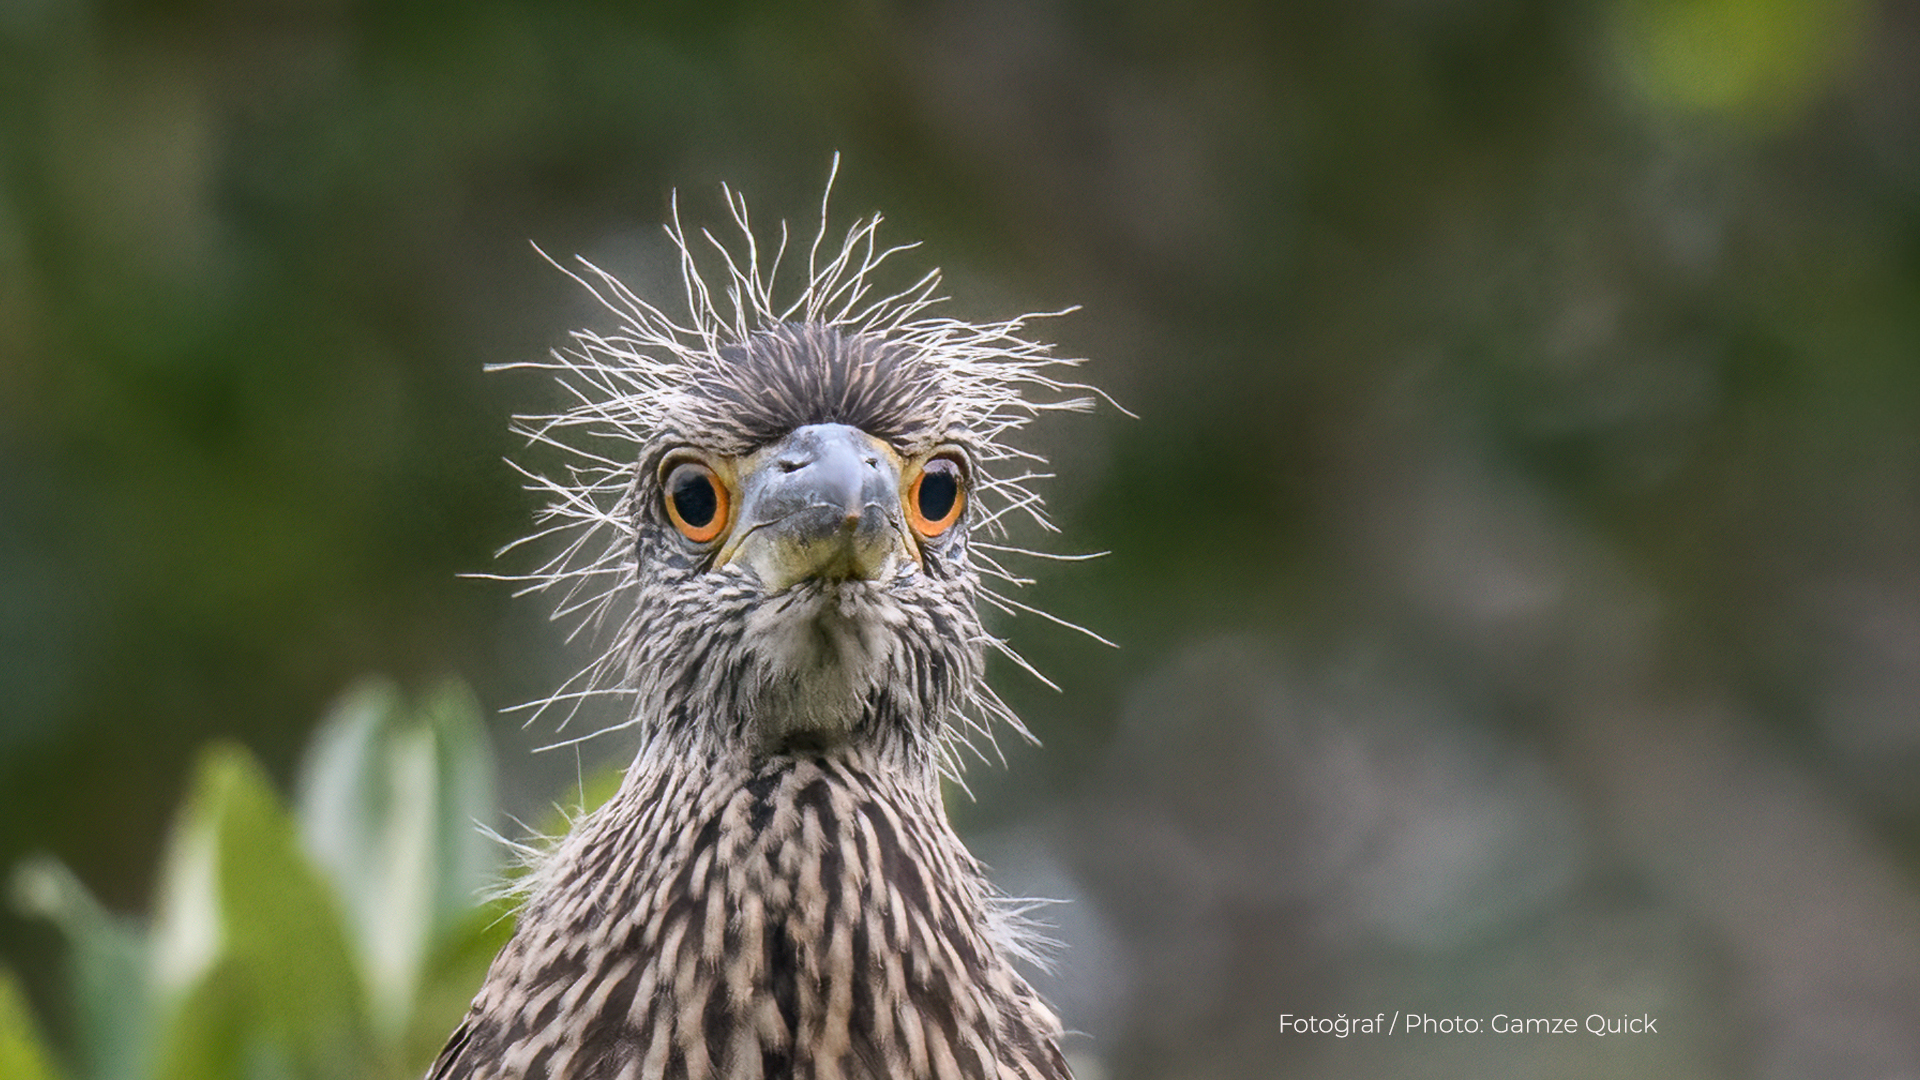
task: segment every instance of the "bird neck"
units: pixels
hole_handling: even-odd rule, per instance
[[[680,785],[684,773],[696,774],[717,791],[751,782],[756,778],[792,773],[804,766],[842,774],[852,783],[888,796],[929,802],[937,811],[941,801],[939,738],[933,726],[870,710],[838,723],[775,721],[761,715],[745,716],[726,726],[727,735],[717,735],[710,729],[694,730],[667,728],[656,730],[638,753],[613,801],[651,801],[647,792],[663,784]]]
[[[813,755],[768,755],[755,761],[678,759],[643,754],[614,798],[565,839],[529,900],[508,966],[525,979],[502,991],[503,1000],[557,1001],[548,977],[562,980],[587,1015],[552,1029],[556,1059],[582,1060],[645,1035],[660,1052],[687,1046],[702,1066],[671,1075],[1007,1076],[996,1061],[1025,1061],[1018,1075],[1065,1076],[1054,1042],[1059,1025],[1008,964],[990,888],[946,821],[936,783],[900,774],[866,747],[847,745]]]
[[[648,680],[639,689],[642,745],[630,770],[629,784],[637,777],[695,762],[714,774],[742,774],[785,759],[830,757],[862,762],[914,789],[937,794],[943,742],[954,703],[949,693],[929,693],[871,678],[861,687],[848,677],[770,678],[750,670],[706,676],[693,694],[682,681]]]

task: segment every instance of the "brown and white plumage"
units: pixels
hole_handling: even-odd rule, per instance
[[[565,537],[560,554],[526,580],[562,595],[558,615],[617,627],[605,652],[541,707],[618,696],[641,745],[618,793],[542,856],[528,878],[517,930],[430,1074],[434,1078],[1045,1078],[1066,1077],[1059,1022],[1012,966],[1026,948],[1015,918],[946,822],[939,782],[957,747],[1015,720],[982,681],[986,650],[1009,651],[981,627],[978,602],[1023,607],[982,587],[982,572],[1012,582],[983,538],[1010,511],[1040,515],[1028,483],[1038,460],[1004,441],[1041,411],[1086,408],[1090,400],[1051,376],[1046,347],[1019,336],[1023,319],[983,325],[933,317],[937,272],[900,294],[874,299],[869,276],[892,251],[874,244],[875,216],[824,255],[825,207],[793,301],[776,304],[786,241],[763,259],[738,196],[727,195],[742,241],[735,251],[706,236],[726,279],[712,289],[678,218],[668,230],[682,253],[687,313],[674,319],[586,262],[579,276],[624,322],[611,336],[582,332],[548,363],[576,403],[560,414],[521,420],[526,434],[574,455],[563,478],[527,475],[550,496],[544,533]]]

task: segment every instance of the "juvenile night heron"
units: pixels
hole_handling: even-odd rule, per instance
[[[1088,408],[1090,398],[1049,373],[1064,363],[1021,333],[1026,317],[982,325],[931,316],[937,270],[900,294],[874,299],[869,275],[893,250],[876,246],[877,215],[826,244],[825,208],[794,299],[775,301],[783,254],[794,272],[800,253],[757,248],[742,199],[727,195],[741,238],[733,251],[703,233],[726,277],[710,287],[677,213],[667,231],[680,251],[688,313],[672,318],[584,260],[575,276],[623,320],[613,336],[581,332],[548,362],[574,404],[556,415],[520,418],[525,434],[575,455],[563,479],[527,474],[550,496],[544,532],[565,534],[564,552],[528,580],[564,595],[558,614],[619,626],[609,649],[547,703],[622,694],[641,746],[617,793],[536,861],[514,935],[431,1071],[431,1078],[847,1078],[1065,1078],[1060,1023],[1012,964],[1031,949],[1016,907],[994,890],[947,822],[938,783],[969,736],[990,739],[995,722],[1025,731],[982,680],[985,650],[1011,651],[982,627],[976,602],[1025,607],[982,586],[981,574],[1011,579],[985,536],[1007,512],[1037,513],[1032,457],[1003,441],[1042,411]]]

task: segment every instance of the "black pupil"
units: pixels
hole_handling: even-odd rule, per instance
[[[683,465],[673,471],[669,479],[670,496],[674,510],[681,521],[691,528],[703,528],[712,522],[718,510],[718,497],[712,481],[704,471],[693,465]]]
[[[944,520],[952,511],[959,495],[958,471],[956,466],[943,460],[936,460],[929,463],[920,480],[917,493],[919,514],[928,522],[938,522]]]

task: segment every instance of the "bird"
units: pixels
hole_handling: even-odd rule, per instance
[[[517,431],[567,456],[565,469],[515,466],[548,499],[532,538],[560,549],[533,573],[501,575],[559,595],[554,616],[606,635],[607,647],[538,709],[615,698],[639,745],[615,795],[529,858],[513,934],[427,1076],[432,1080],[880,1080],[1063,1080],[1062,1023],[1019,968],[1044,950],[1021,903],[999,892],[948,822],[941,783],[1003,725],[1032,738],[984,678],[991,651],[1033,669],[983,623],[981,606],[1046,615],[1008,595],[1024,579],[1007,567],[1006,521],[1019,514],[1048,525],[1033,485],[1045,464],[1016,435],[1043,413],[1088,410],[1102,394],[1064,377],[1074,364],[1024,330],[1048,311],[981,323],[939,315],[939,269],[881,296],[880,267],[913,245],[881,246],[876,213],[829,237],[830,175],[811,244],[758,239],[743,196],[722,187],[732,226],[688,232],[675,195],[666,231],[681,264],[681,304],[670,313],[582,257],[561,267],[619,319],[614,332],[579,331],[547,358],[500,366],[543,368],[563,387],[565,408],[516,418]]]

